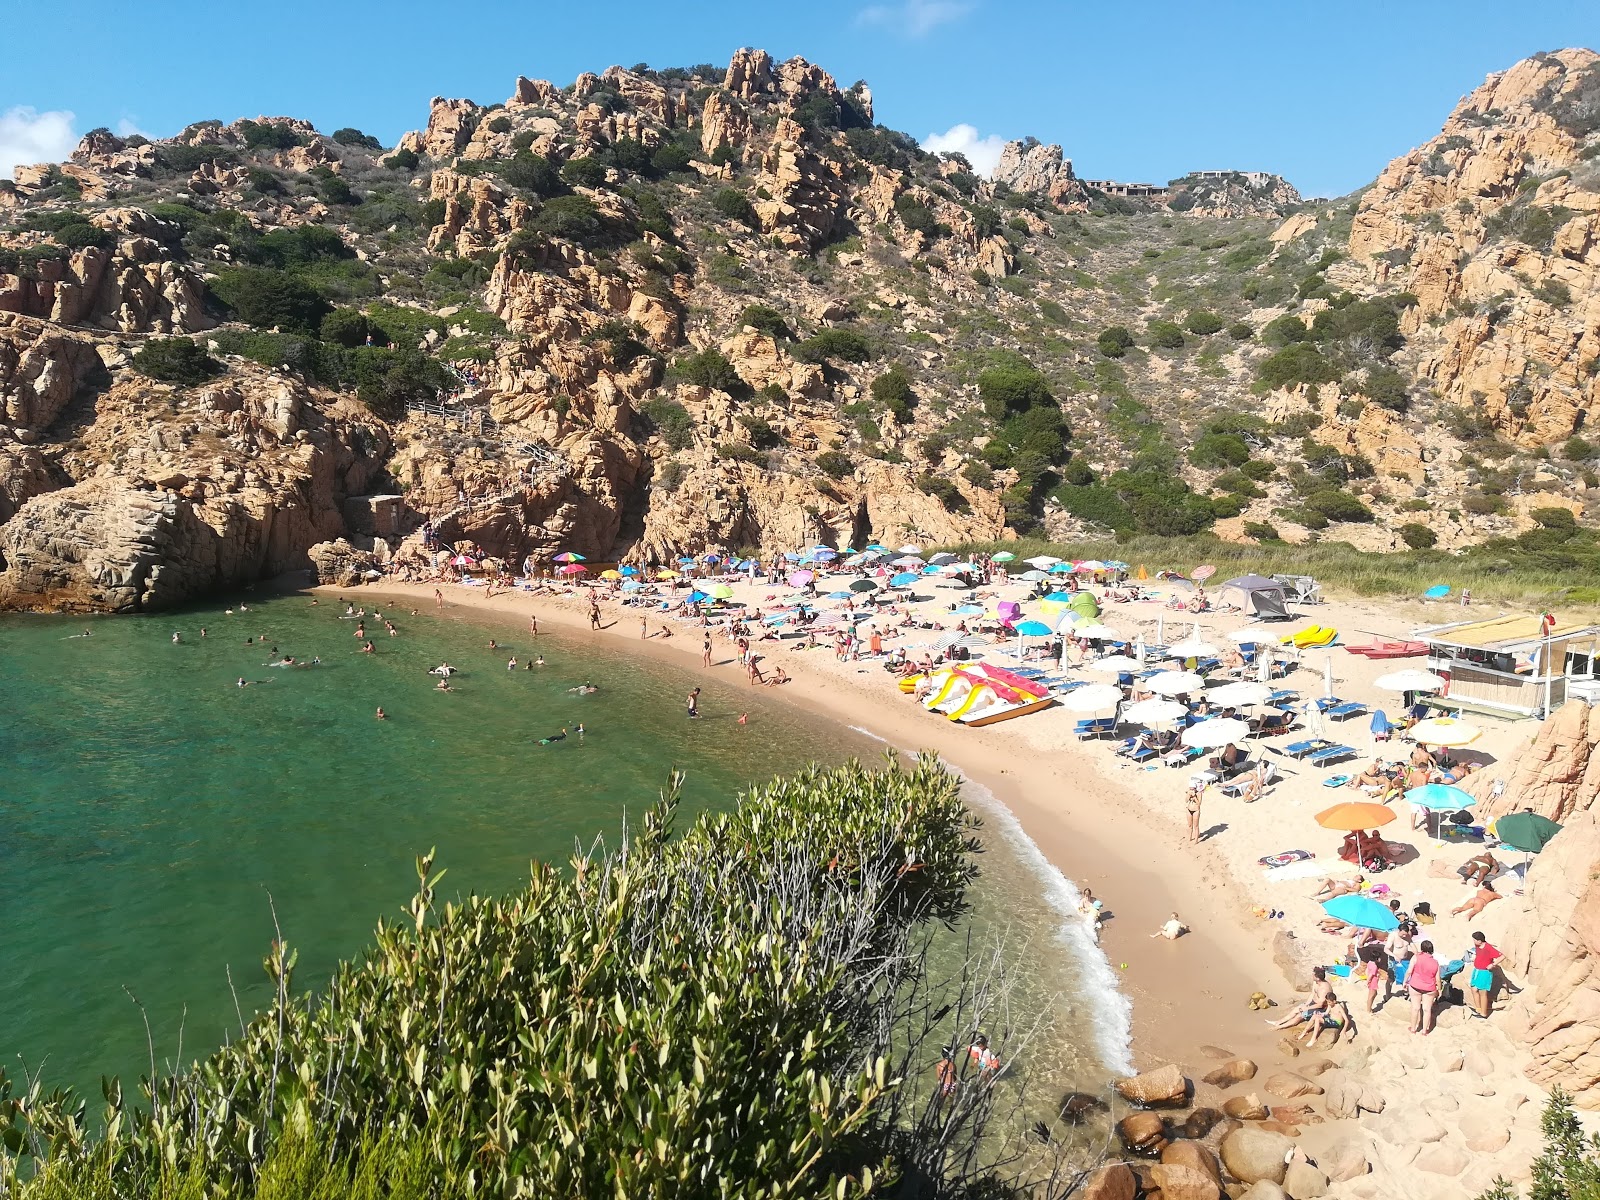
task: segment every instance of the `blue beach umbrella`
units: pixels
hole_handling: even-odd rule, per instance
[[[1051,635],[1053,631],[1049,625],[1036,620],[1025,620],[1012,627],[1013,631],[1022,636],[1034,636],[1039,637]]]
[[[1044,602],[1065,603],[1070,603],[1073,598],[1073,594],[1065,592],[1055,591],[1044,597]]]
[[[1054,574],[1071,574],[1075,569],[1073,564],[1069,562],[1060,562],[1053,565],[1049,568],[1049,573]]]
[[[801,562],[801,557],[798,553],[790,552],[786,552],[783,556],[786,561],[793,562]]]
[[[708,594],[698,590],[691,592],[688,598],[688,602],[693,603],[699,603],[710,599]]]
[[[618,573],[626,577],[632,577],[637,576],[641,573],[638,568],[630,565],[626,565],[618,568]]]
[[[848,590],[842,590],[826,594],[827,598],[836,600],[843,599],[852,599],[853,593]]]
[[[636,581],[631,581],[621,584],[621,590],[627,592],[631,592],[640,590],[644,587],[643,583]]]
[[[894,575],[890,580],[891,586],[898,587],[907,587],[912,585],[922,577],[916,572],[905,572]]]
[[[1386,905],[1370,897],[1356,894],[1346,894],[1324,901],[1322,906],[1328,915],[1355,927],[1387,932],[1396,929],[1399,923],[1398,918]]]
[[[1431,783],[1410,789],[1405,793],[1404,798],[1409,804],[1432,810],[1445,810],[1471,808],[1477,800],[1462,789],[1442,783]]]

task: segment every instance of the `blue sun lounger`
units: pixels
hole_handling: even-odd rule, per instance
[[[1364,703],[1357,701],[1342,703],[1324,710],[1326,716],[1341,720],[1345,720],[1355,716],[1364,715],[1370,710]]]
[[[1315,766],[1320,767],[1325,766],[1344,758],[1357,756],[1357,751],[1351,747],[1344,745],[1332,745],[1309,755],[1309,761]]]

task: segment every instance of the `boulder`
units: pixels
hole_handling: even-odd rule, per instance
[[[1296,1105],[1270,1106],[1269,1113],[1272,1120],[1284,1125],[1295,1126],[1310,1124],[1320,1124],[1324,1119],[1307,1104]]]
[[[1295,1072],[1278,1072],[1268,1077],[1262,1085],[1266,1091],[1287,1100],[1310,1095],[1320,1095],[1325,1090],[1322,1086]]]
[[[1308,1077],[1318,1077],[1335,1068],[1337,1064],[1329,1060],[1321,1059],[1307,1062],[1298,1066],[1298,1073]]]
[[[1222,1141],[1220,1147],[1221,1160],[1228,1173],[1241,1182],[1251,1184],[1264,1179],[1281,1186],[1285,1179],[1289,1156],[1294,1152],[1294,1143],[1287,1137],[1257,1128],[1245,1126],[1228,1134]]]
[[[1290,1037],[1285,1037],[1280,1039],[1276,1047],[1280,1054],[1288,1058],[1298,1058],[1302,1052],[1301,1047]]]
[[[1366,1143],[1358,1137],[1350,1136],[1333,1141],[1319,1154],[1317,1164],[1332,1182],[1343,1182],[1369,1174],[1371,1167],[1366,1152]]]
[[[1172,1142],[1163,1149],[1160,1158],[1162,1164],[1187,1167],[1206,1174],[1220,1187],[1222,1176],[1220,1162],[1212,1150],[1196,1141],[1180,1139]]]
[[[1115,1085],[1117,1091],[1129,1102],[1146,1107],[1181,1107],[1189,1098],[1189,1082],[1176,1064],[1167,1064],[1159,1068],[1118,1081]]]
[[[1381,1113],[1384,1108],[1384,1099],[1381,1093],[1363,1079],[1344,1070],[1330,1070],[1319,1077],[1324,1090],[1324,1110],[1330,1119],[1352,1119],[1360,1112]]]
[[[1164,1121],[1159,1115],[1149,1112],[1135,1112],[1121,1119],[1117,1125],[1118,1136],[1128,1151],[1153,1157],[1159,1154],[1167,1144]]]
[[[1190,1139],[1202,1139],[1220,1122],[1224,1120],[1224,1116],[1219,1110],[1209,1107],[1198,1107],[1187,1114],[1181,1127],[1183,1137]]]
[[[1258,1121],[1267,1119],[1269,1112],[1268,1107],[1257,1094],[1251,1093],[1246,1095],[1230,1097],[1223,1103],[1222,1110],[1226,1116],[1243,1121]]]
[[[1416,1169],[1434,1174],[1452,1177],[1459,1176],[1469,1163],[1468,1155],[1463,1151],[1442,1141],[1431,1143],[1423,1147],[1412,1161],[1411,1165]]]
[[[1288,1165],[1283,1182],[1283,1190],[1293,1200],[1313,1200],[1327,1193],[1329,1180],[1322,1170],[1303,1162],[1296,1161]]]
[[[376,570],[376,559],[370,552],[360,550],[343,537],[333,541],[318,543],[307,550],[317,583],[342,587],[353,587],[363,582],[367,571]]]
[[[1238,1200],[1287,1200],[1286,1194],[1283,1188],[1275,1182],[1263,1179],[1252,1184],[1239,1195]]]
[[[1510,1139],[1511,1133],[1506,1113],[1478,1110],[1463,1115],[1457,1124],[1467,1149],[1482,1153],[1495,1153],[1503,1149]]]
[[[1203,1080],[1206,1084],[1221,1088],[1227,1088],[1253,1079],[1258,1071],[1256,1063],[1246,1058],[1234,1058],[1227,1061],[1204,1076]]]
[[[1097,1114],[1106,1111],[1108,1106],[1104,1100],[1091,1094],[1080,1092],[1067,1092],[1061,1098],[1058,1109],[1061,1119],[1073,1125],[1080,1124]]]
[[[1081,1194],[1084,1200],[1133,1200],[1138,1190],[1136,1175],[1126,1164],[1114,1163],[1102,1167],[1092,1173],[1084,1183]]]
[[[1222,1193],[1220,1183],[1205,1171],[1187,1165],[1162,1163],[1155,1165],[1151,1171],[1153,1182],[1160,1191],[1162,1200],[1220,1200]]]
[[[1236,1057],[1231,1050],[1209,1044],[1203,1044],[1198,1049],[1200,1054],[1213,1060],[1224,1061]]]

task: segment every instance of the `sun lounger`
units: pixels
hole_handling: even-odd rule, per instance
[[[1112,717],[1080,720],[1075,727],[1074,731],[1080,740],[1087,740],[1114,732],[1116,725],[1116,718]]]
[[[1299,693],[1292,689],[1280,689],[1271,693],[1266,699],[1265,704],[1276,707],[1299,699]]]
[[[1264,714],[1251,723],[1253,737],[1269,737],[1287,732],[1294,723],[1295,715],[1289,712],[1279,711]]]
[[[1291,757],[1298,759],[1334,745],[1326,739],[1308,739],[1288,745],[1283,751]]]
[[[1345,720],[1353,716],[1364,715],[1370,710],[1364,703],[1357,701],[1343,703],[1323,710],[1326,716],[1341,720]]]
[[[1163,760],[1168,767],[1175,768],[1187,766],[1202,756],[1204,751],[1198,748],[1190,747],[1171,752],[1165,756]]]
[[[1326,713],[1331,709],[1345,703],[1341,698],[1335,697],[1323,697],[1317,698],[1310,702],[1321,712]]]
[[[1357,752],[1351,747],[1344,745],[1333,745],[1308,755],[1308,760],[1315,766],[1321,767],[1344,758],[1357,756]]]

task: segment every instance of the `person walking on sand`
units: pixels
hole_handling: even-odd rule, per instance
[[[711,666],[712,654],[712,638],[708,631],[703,638],[702,653],[703,666],[708,668]]]
[[[1411,1033],[1430,1034],[1434,1027],[1434,1010],[1440,978],[1440,966],[1434,955],[1434,946],[1430,940],[1423,940],[1411,961],[1406,976],[1406,987],[1412,1003]]]
[[[1473,1015],[1482,1019],[1488,1019],[1492,1008],[1497,962],[1502,956],[1501,952],[1490,944],[1482,932],[1474,931],[1471,935],[1472,945],[1469,952],[1472,968],[1467,989]]]
[[[641,618],[641,630],[640,637],[642,641],[648,638],[648,618]]]
[[[444,600],[441,589],[435,588],[434,593],[435,602],[437,607],[442,610],[444,604]]]
[[[686,698],[687,716],[692,719],[699,717],[698,706],[698,702],[701,691],[700,687],[694,687]]]
[[[536,615],[530,614],[529,622],[530,624],[530,637],[536,638],[538,631]]]
[[[1196,843],[1201,840],[1201,823],[1202,789],[1201,785],[1191,785],[1186,794],[1185,803],[1188,825],[1188,838],[1191,843]]]

